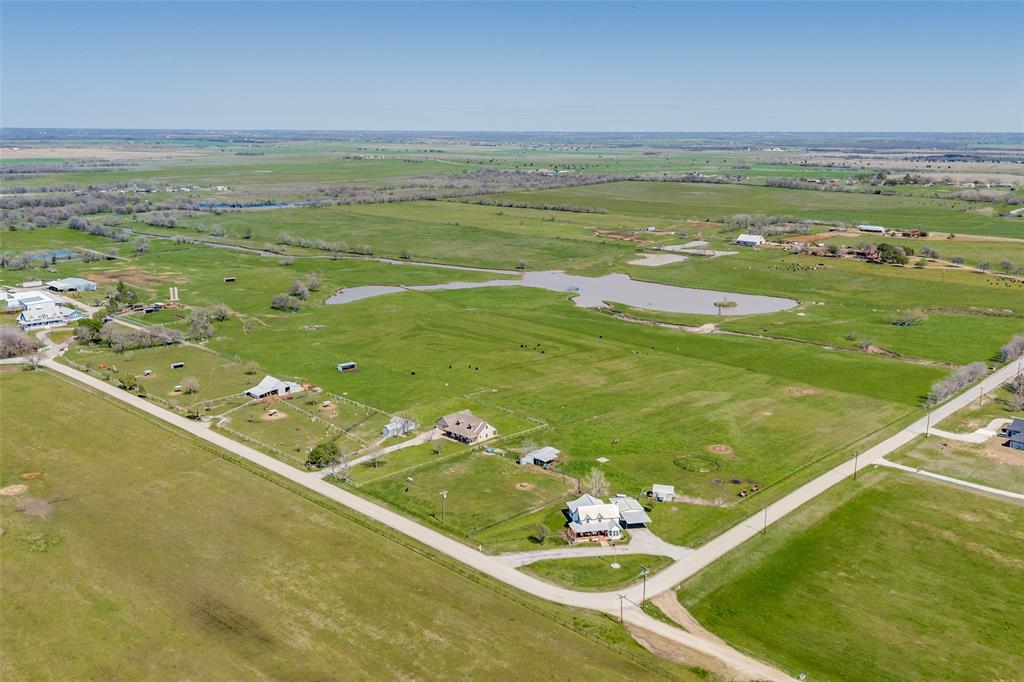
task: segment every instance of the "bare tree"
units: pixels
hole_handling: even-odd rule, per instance
[[[597,468],[592,468],[588,474],[582,480],[582,486],[585,492],[597,497],[602,497],[608,494],[609,484],[603,471]]]
[[[26,356],[34,351],[38,346],[38,342],[34,339],[17,328],[11,327],[0,327],[0,359],[7,359],[22,356]]]
[[[134,255],[139,256],[147,253],[150,249],[150,244],[148,238],[144,236],[140,236],[134,243],[133,250]]]
[[[182,379],[181,384],[182,392],[186,394],[193,394],[197,392],[200,384],[198,378],[193,376],[189,376]]]

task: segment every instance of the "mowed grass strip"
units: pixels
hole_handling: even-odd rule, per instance
[[[773,661],[794,673],[806,671],[811,679],[878,680],[1018,680],[1024,661],[1019,634],[1024,631],[1024,554],[1024,506],[902,474],[871,472],[857,481],[842,484],[684,584],[679,599],[701,623],[736,646]]]
[[[575,589],[596,591],[616,589],[637,583],[642,579],[642,569],[647,568],[650,576],[670,564],[672,559],[661,556],[636,554],[558,559],[548,559],[525,565],[520,569],[554,583]]]
[[[5,624],[0,633],[3,679],[251,679],[255,676],[282,679],[448,679],[547,679],[557,661],[557,676],[567,679],[638,679],[653,675],[597,644],[454,573],[312,501],[239,466],[176,431],[41,371],[0,374],[4,408],[0,415],[3,450],[0,485],[27,485],[25,493],[0,497],[3,526],[0,595]],[[652,661],[611,619],[557,608],[559,615]],[[680,678],[696,679],[690,671],[665,662]]]

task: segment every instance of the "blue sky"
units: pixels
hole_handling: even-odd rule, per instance
[[[753,130],[1024,131],[1024,2],[689,2],[448,3],[212,2],[59,3],[3,1],[0,27],[0,117],[4,126],[258,129],[749,131]]]

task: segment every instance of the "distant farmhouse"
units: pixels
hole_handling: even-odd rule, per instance
[[[244,393],[249,397],[255,399],[261,399],[274,396],[287,396],[298,393],[303,391],[302,385],[291,382],[283,381],[267,374],[257,385],[249,389]]]
[[[487,422],[480,419],[467,410],[458,412],[443,416],[436,423],[437,428],[441,430],[448,438],[468,444],[472,444],[488,440],[496,436],[497,432],[495,427]]]
[[[762,235],[740,234],[735,241],[736,245],[750,247],[760,247],[765,243],[765,239]]]

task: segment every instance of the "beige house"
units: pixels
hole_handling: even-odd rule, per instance
[[[436,426],[449,438],[463,443],[472,444],[488,440],[496,436],[497,432],[495,427],[487,422],[475,416],[468,410],[458,412],[443,416],[436,422]]]

